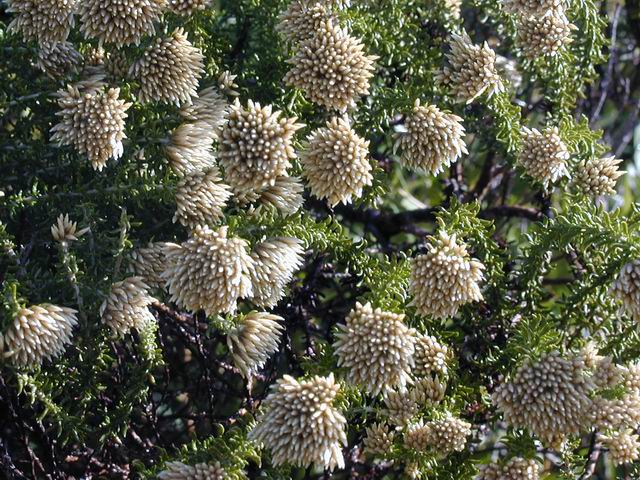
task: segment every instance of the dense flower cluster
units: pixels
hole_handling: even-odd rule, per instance
[[[275,184],[276,178],[287,175],[287,171],[296,155],[292,144],[293,136],[303,125],[296,123],[296,118],[280,118],[281,112],[273,110],[271,106],[264,106],[249,100],[245,109],[237,99],[229,113],[228,121],[222,132],[222,141],[220,146],[219,161],[224,170],[224,179],[235,192],[259,192]]]
[[[283,79],[286,83],[302,90],[311,101],[329,109],[345,110],[349,107],[354,107],[358,98],[369,93],[369,81],[373,75],[375,56],[365,55],[363,43],[351,36],[348,31],[328,21],[315,30],[314,35],[300,44],[294,56],[288,61],[292,67]]]
[[[49,42],[62,42],[66,40],[74,23],[74,14],[80,0],[8,0],[7,12],[15,14],[15,16],[7,28],[11,31],[20,32],[25,40],[35,40],[40,43]]]
[[[155,34],[155,24],[160,18],[162,11],[166,5],[166,0],[82,0],[79,4],[79,13],[81,25],[81,30],[87,38],[96,38],[101,43],[113,44],[118,47],[134,44],[138,45],[143,36]]]
[[[273,307],[284,297],[287,284],[291,281],[296,271],[302,266],[304,251],[301,240],[291,237],[278,237],[268,239],[255,245],[251,254],[255,267],[250,271],[253,289],[252,302],[262,307]]]
[[[398,143],[402,151],[401,160],[402,164],[410,168],[425,171],[435,175],[441,172],[452,163],[458,160],[462,155],[468,153],[464,139],[465,130],[461,123],[463,118],[444,112],[434,105],[421,105],[419,98],[415,103],[412,113],[408,115],[398,139]]]
[[[438,78],[440,83],[450,87],[458,100],[469,103],[484,94],[490,97],[495,94],[504,91],[505,88],[496,68],[496,55],[486,42],[481,46],[473,44],[468,35],[464,32],[460,34],[452,34],[450,44],[451,50],[446,55],[449,63],[439,74]]]
[[[147,48],[141,58],[132,65],[128,75],[140,82],[139,98],[142,103],[155,101],[178,104],[189,102],[191,98],[196,96],[200,77],[204,71],[203,58],[202,52],[188,41],[186,33],[180,27],[167,38],[157,38],[152,45]]]
[[[206,226],[197,226],[192,232],[190,238],[180,245],[169,243],[165,249],[167,267],[162,274],[162,278],[166,280],[168,289],[173,301],[192,311],[203,310],[209,315],[235,312],[238,298],[249,298],[252,293],[250,272],[254,267],[254,262],[249,254],[247,241],[236,237],[227,237],[228,228],[224,226],[215,231]]]
[[[153,288],[161,288],[166,284],[161,275],[166,268],[165,249],[168,243],[162,242],[153,242],[144,247],[139,248],[133,251],[130,256],[130,267],[135,276],[140,277],[148,285]]]
[[[180,15],[190,15],[198,11],[203,11],[211,5],[211,0],[169,0],[168,6],[170,10]]]
[[[182,225],[194,228],[199,225],[212,224],[223,218],[223,209],[231,196],[230,187],[222,183],[218,169],[214,167],[204,171],[193,171],[186,174],[178,183],[175,194],[177,207],[173,220],[174,222],[179,221]]]
[[[525,16],[533,16],[544,17],[550,15],[557,15],[563,13],[568,0],[502,0],[505,10],[510,13],[519,14]]]
[[[611,292],[622,304],[626,313],[637,321],[640,321],[640,260],[635,260],[624,265],[611,287]]]
[[[395,425],[400,426],[407,424],[416,414],[418,411],[418,406],[413,397],[407,390],[388,390],[384,395],[385,412],[391,423]]]
[[[409,289],[414,298],[412,302],[420,315],[426,316],[430,315],[440,319],[456,315],[459,307],[468,303],[482,300],[479,284],[483,279],[483,272],[484,266],[478,261],[469,257],[466,245],[457,243],[456,235],[449,236],[444,230],[440,230],[438,238],[432,240],[428,253],[418,256],[412,260],[412,264]]]
[[[212,142],[211,131],[207,125],[203,125],[199,123],[183,123],[172,132],[169,144],[166,146],[165,151],[170,166],[176,175],[183,176],[189,172],[206,170],[215,167],[215,159],[212,149]]]
[[[376,394],[387,388],[406,387],[413,364],[413,357],[416,333],[404,324],[404,316],[372,308],[370,302],[364,305],[357,303],[346,319],[346,324],[339,324],[334,345],[339,365],[347,369],[347,378],[350,383],[361,386],[369,393]]]
[[[66,89],[58,91],[58,104],[61,110],[56,114],[60,117],[60,122],[51,129],[52,135],[51,140],[57,142],[61,145],[69,145],[75,147],[79,153],[87,156],[96,170],[102,170],[110,158],[118,159],[122,156],[124,148],[122,142],[125,137],[124,127],[128,109],[132,105],[119,98],[120,90],[116,88],[110,88],[105,91],[101,83],[97,83],[87,87],[82,84],[70,85]]]
[[[87,227],[77,231],[77,222],[71,221],[68,214],[60,214],[57,219],[56,223],[51,226],[51,233],[54,240],[61,243],[69,243],[76,240],[90,229]]]
[[[365,429],[365,437],[363,440],[364,450],[367,454],[380,457],[383,457],[389,453],[392,447],[395,435],[394,431],[390,430],[388,426],[383,423],[377,423]]]
[[[568,176],[567,164],[570,154],[565,144],[560,137],[557,127],[549,128],[542,131],[535,129],[530,129],[525,127],[522,133],[523,135],[521,152],[518,158],[518,162],[525,170],[527,174],[547,187],[564,176]]]
[[[445,456],[452,452],[464,450],[468,437],[471,432],[471,424],[455,417],[449,416],[443,419],[431,421],[424,424],[420,423],[409,426],[404,436],[404,444],[409,448],[421,452],[431,450],[441,456]]]
[[[341,202],[345,204],[350,203],[353,198],[361,197],[364,187],[372,184],[373,178],[371,174],[372,166],[369,159],[369,142],[360,137],[352,128],[347,118],[334,118],[326,123],[326,128],[321,128],[315,131],[308,140],[308,147],[301,159],[303,174],[313,195],[321,199],[327,199],[330,205],[334,206]]]
[[[549,15],[541,18],[534,16],[522,18],[518,21],[517,28],[517,42],[525,57],[532,59],[542,56],[549,56],[556,55],[561,48],[571,42],[571,33],[576,27],[568,21],[564,15]]]
[[[539,480],[540,465],[534,459],[525,459],[521,457],[514,457],[503,463],[491,463],[479,466],[480,472],[475,480]]]
[[[103,323],[110,327],[115,336],[121,337],[128,333],[132,329],[142,330],[151,323],[155,322],[155,318],[149,309],[149,305],[155,300],[148,295],[149,286],[139,277],[130,277],[122,281],[113,284],[107,297],[102,304],[100,308],[100,313]]]
[[[499,386],[493,394],[493,402],[503,413],[506,421],[516,427],[527,428],[537,435],[546,445],[557,447],[570,435],[578,434],[584,427],[592,406],[590,395],[595,388],[585,369],[584,359],[579,355],[565,358],[555,351],[536,361],[526,360],[513,377]]]
[[[312,37],[315,32],[322,27],[325,23],[333,18],[331,8],[340,7],[342,0],[292,0],[284,11],[279,16],[279,22],[276,30],[291,42],[295,43],[299,43]]]
[[[623,161],[612,156],[595,159],[582,161],[576,168],[574,175],[574,182],[583,193],[590,196],[609,195],[615,194],[615,188],[617,180],[627,172],[619,170],[619,165]]]
[[[158,480],[228,480],[228,476],[218,461],[214,464],[208,464],[202,463],[191,466],[177,461],[172,462],[167,462],[163,471],[158,474]]]
[[[38,366],[45,360],[51,360],[61,355],[64,351],[67,344],[71,343],[72,330],[77,324],[77,311],[70,308],[47,304],[45,304],[21,308],[2,333],[0,331],[0,356],[16,366]]]
[[[284,319],[278,316],[261,312],[252,312],[243,318],[240,322],[227,336],[227,343],[235,364],[244,377],[248,377],[254,372],[262,368],[271,355],[277,351],[280,337],[284,329],[282,323]]]
[[[74,47],[72,43],[66,42],[45,42],[40,45],[36,65],[49,76],[54,79],[61,78],[78,73],[83,62],[83,57]]]
[[[250,433],[250,438],[263,443],[271,451],[273,464],[278,465],[288,463],[304,467],[313,465],[317,467],[331,470],[344,467],[344,460],[341,447],[347,443],[345,431],[346,419],[332,404],[339,390],[339,386],[331,373],[327,378],[317,376],[310,379],[299,381],[290,376],[286,375],[275,384],[264,402],[265,413],[259,417],[257,425]]]
[[[608,456],[615,465],[621,465],[634,462],[640,459],[640,437],[630,431],[624,431],[620,432],[617,432],[602,438],[603,445],[608,449]]]

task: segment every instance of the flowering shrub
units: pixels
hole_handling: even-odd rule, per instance
[[[326,478],[535,479],[639,478],[640,456],[640,240],[633,138],[637,114],[640,1],[572,0],[8,0],[2,4],[0,110],[0,478],[134,478],[190,480]]]

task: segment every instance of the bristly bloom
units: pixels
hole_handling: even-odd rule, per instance
[[[303,263],[304,250],[302,241],[293,237],[278,237],[268,239],[255,245],[251,256],[254,261],[254,268],[251,273],[251,279],[253,287],[253,293],[251,300],[254,304],[264,307],[274,307],[284,296],[285,287],[291,282],[296,271],[300,269]]]
[[[169,4],[168,6],[170,10],[177,14],[186,16],[191,15],[198,11],[203,11],[208,8],[211,4],[211,0],[169,0]]]
[[[364,450],[367,454],[377,457],[381,457],[383,458],[389,455],[393,446],[395,432],[389,429],[387,425],[383,423],[377,423],[365,429],[366,436],[363,440]]]
[[[356,302],[356,307],[348,314],[345,324],[339,324],[334,346],[339,365],[347,369],[347,379],[351,384],[363,387],[366,392],[376,395],[386,389],[406,386],[413,364],[413,358],[416,333],[405,325],[403,315],[383,311],[379,308],[374,310],[370,303],[363,305]]]
[[[143,103],[155,101],[179,105],[190,102],[192,97],[196,97],[200,77],[204,71],[203,56],[202,52],[188,41],[187,35],[182,28],[177,28],[169,37],[156,39],[153,44],[148,47],[143,54],[130,68],[129,75],[140,82],[139,100]]]
[[[132,104],[119,99],[120,90],[116,88],[110,88],[104,92],[102,85],[98,83],[86,88],[81,84],[68,86],[66,90],[59,90],[58,95],[58,104],[61,110],[55,114],[60,117],[60,122],[51,129],[52,135],[51,140],[59,144],[72,146],[80,153],[86,155],[91,162],[94,169],[101,171],[110,158],[119,159],[123,153],[123,140],[126,136],[124,130],[127,116],[126,112]]]
[[[575,170],[574,175],[574,182],[583,193],[590,196],[611,195],[616,193],[615,189],[617,180],[627,172],[619,170],[619,165],[623,161],[612,156],[602,158],[582,161]]]
[[[136,276],[141,277],[146,284],[153,288],[164,288],[165,282],[161,277],[161,273],[166,269],[166,260],[164,250],[168,244],[165,242],[150,242],[146,247],[138,248],[131,253],[130,264],[130,269]]]
[[[304,125],[296,123],[297,118],[280,118],[281,112],[273,110],[271,105],[263,107],[258,103],[249,100],[245,109],[236,98],[228,116],[228,122],[223,129],[219,155],[220,164],[224,169],[224,179],[237,193],[252,192],[259,192],[274,184],[277,178],[287,174],[287,170],[291,165],[290,161],[296,157],[292,142],[295,132]]]
[[[541,18],[535,16],[520,18],[517,25],[517,44],[524,56],[531,60],[543,56],[552,56],[557,54],[563,46],[567,45],[572,41],[571,36],[571,32],[576,29],[575,25],[571,24],[564,15],[550,15]]]
[[[578,434],[585,427],[585,423],[592,408],[592,401],[589,396],[594,389],[592,381],[586,373],[583,355],[577,355],[564,358],[557,352],[552,352],[536,361],[526,360],[511,379],[501,384],[493,393],[493,402],[504,415],[505,421],[517,428],[526,428],[539,437],[546,446],[557,448],[561,445],[567,436]]]
[[[239,323],[227,336],[227,344],[233,359],[234,364],[245,378],[249,377],[263,367],[266,362],[278,349],[281,334],[285,330],[282,324],[284,318],[264,312],[250,312]]]
[[[414,358],[415,366],[412,372],[418,376],[426,376],[434,374],[446,375],[448,370],[447,363],[450,355],[449,348],[445,345],[440,343],[435,337],[422,334],[419,334],[416,341]]]
[[[157,475],[158,480],[228,480],[229,478],[224,468],[217,462],[213,464],[208,464],[202,463],[191,466],[177,461],[165,463],[165,469]]]
[[[204,171],[193,171],[188,173],[178,182],[175,195],[177,207],[173,218],[173,222],[179,221],[182,225],[193,228],[199,225],[205,225],[215,223],[224,217],[223,210],[228,200],[231,196],[230,188],[222,182],[217,167]]]
[[[454,317],[461,306],[471,302],[483,300],[479,285],[483,278],[484,265],[477,260],[470,258],[465,244],[457,242],[456,235],[449,236],[444,230],[440,230],[438,238],[432,238],[430,247],[428,252],[413,259],[411,263],[411,269],[409,290],[413,297],[412,305],[416,307],[418,314],[425,316],[431,315],[437,318]]]
[[[208,131],[212,140],[218,140],[223,126],[227,120],[228,106],[226,99],[221,95],[216,87],[208,87],[199,92],[197,97],[193,98],[191,103],[184,104],[179,113],[186,120]]]
[[[55,241],[62,243],[68,243],[72,241],[75,241],[90,229],[88,227],[77,231],[77,222],[72,222],[70,219],[68,214],[60,214],[57,219],[56,223],[51,226],[51,234]]]
[[[603,445],[608,449],[608,456],[615,465],[623,465],[637,461],[640,457],[640,437],[632,432],[631,430],[625,430],[627,431],[615,432],[602,438]]]
[[[346,30],[334,25],[329,21],[323,23],[310,38],[301,43],[294,56],[288,60],[292,67],[284,78],[285,83],[303,90],[306,96],[315,103],[328,108],[342,111],[354,106],[358,98],[369,93],[369,81],[373,75],[375,56],[367,56],[364,52],[364,46],[358,39],[351,36]]]
[[[541,468],[539,464],[534,459],[525,459],[521,457],[513,457],[506,462],[501,464],[497,463],[491,463],[479,466],[480,471],[474,480],[538,480]]]
[[[425,424],[420,423],[409,426],[405,434],[404,439],[405,446],[419,452],[425,452],[431,450],[441,456],[445,456],[454,451],[460,451],[464,450],[466,443],[466,438],[471,434],[471,424],[455,417],[449,416],[441,420],[431,421]]]
[[[247,199],[249,203],[257,202],[256,210],[268,207],[274,208],[285,216],[294,214],[301,208],[304,202],[303,193],[304,187],[300,178],[298,177],[281,176],[276,178],[274,184],[268,187],[258,195],[248,195]]]
[[[412,395],[406,390],[390,390],[384,393],[385,413],[391,423],[397,426],[402,426],[407,424],[417,413],[419,408]]]
[[[52,42],[62,42],[66,40],[74,23],[74,14],[78,4],[79,0],[7,0],[7,13],[17,14],[9,25],[8,30],[20,33],[25,41],[35,40],[39,43]]]
[[[130,277],[122,281],[114,283],[111,288],[110,293],[100,307],[100,314],[103,323],[110,327],[116,337],[122,337],[128,333],[131,329],[142,330],[150,323],[155,322],[155,318],[148,307],[155,301],[152,297],[148,295],[149,286],[139,277]]]
[[[296,44],[308,39],[313,36],[316,31],[322,28],[325,23],[333,18],[332,9],[341,6],[342,0],[292,0],[284,11],[280,13],[276,30],[290,42]]]
[[[211,129],[206,125],[202,123],[184,123],[173,130],[168,144],[165,148],[165,152],[170,166],[175,174],[182,177],[191,172],[195,172],[206,170],[215,167],[215,158],[213,152],[213,135]]]
[[[78,73],[83,62],[83,57],[74,47],[72,43],[66,42],[42,42],[38,51],[37,66],[51,78],[57,79],[69,76],[69,75]]]
[[[344,468],[344,460],[341,447],[347,444],[345,429],[347,420],[332,404],[339,390],[339,384],[335,383],[334,377],[331,373],[328,377],[316,376],[308,380],[299,381],[290,376],[286,375],[274,384],[264,403],[264,412],[258,419],[257,425],[249,434],[250,439],[263,443],[271,452],[273,465],[277,466],[287,463],[302,467],[313,466],[326,469]]]
[[[326,199],[332,207],[340,203],[349,204],[354,197],[358,198],[362,196],[363,188],[372,184],[373,178],[371,172],[372,168],[369,158],[369,142],[360,137],[352,128],[347,118],[334,118],[326,123],[326,128],[317,129],[309,138],[307,148],[301,159],[303,174],[313,195],[321,199]]]
[[[154,23],[160,20],[161,14],[166,5],[166,0],[81,0],[79,11],[82,32],[86,38],[97,38],[100,44],[109,43],[119,47],[133,44],[138,45],[144,35],[153,35],[155,31]]]
[[[172,300],[180,306],[193,311],[204,310],[207,315],[216,315],[220,313],[235,313],[237,306],[237,299],[242,298],[249,298],[252,293],[250,272],[254,267],[254,262],[248,252],[248,246],[245,240],[235,237],[228,238],[226,225],[215,231],[206,226],[198,226],[192,232],[190,238],[181,245],[169,244],[165,250],[167,266],[161,277],[166,280]]]
[[[531,16],[535,16],[539,18],[551,15],[555,16],[564,14],[564,10],[567,4],[567,0],[502,0],[505,11],[526,17]]]
[[[611,293],[621,302],[626,313],[636,321],[640,321],[640,260],[634,260],[624,265],[611,287]]]
[[[542,131],[535,129],[530,129],[525,126],[522,130],[522,145],[520,154],[518,158],[518,162],[525,170],[527,174],[547,188],[563,176],[568,176],[567,164],[570,154],[565,144],[559,136],[559,132],[557,127],[548,128]]]
[[[461,123],[463,119],[453,114],[444,112],[434,105],[421,105],[418,98],[411,114],[407,116],[402,130],[398,137],[397,143],[400,147],[402,152],[400,162],[408,168],[420,170],[436,175],[455,162],[464,154],[468,153],[464,140],[465,130]]]
[[[468,35],[464,31],[462,35],[452,34],[450,43],[451,49],[446,55],[449,65],[445,67],[438,77],[440,83],[450,87],[458,100],[469,104],[485,93],[489,97],[505,90],[502,80],[497,72],[496,63],[496,55],[486,42],[481,46],[473,44]]]
[[[67,344],[71,343],[71,339],[73,327],[77,325],[77,311],[69,308],[48,304],[43,304],[20,309],[13,320],[6,328],[4,332],[0,332],[0,355],[16,366],[36,366],[41,364],[45,359],[50,360],[60,356],[64,351]]]

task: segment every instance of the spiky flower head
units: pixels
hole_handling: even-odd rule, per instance
[[[273,307],[284,297],[286,285],[291,282],[294,274],[303,264],[304,249],[301,241],[293,237],[274,237],[255,245],[251,256],[254,261],[254,267],[251,273],[251,279],[253,287],[253,295],[250,300],[255,304],[264,307]]]
[[[165,469],[157,475],[158,480],[228,480],[228,476],[224,468],[217,462],[213,464],[202,463],[191,466],[178,461],[174,461],[165,463]]]
[[[223,126],[227,120],[228,106],[226,99],[221,95],[216,87],[208,87],[199,92],[197,97],[192,99],[192,103],[188,103],[182,106],[180,113],[181,117],[199,127],[205,127],[205,130],[209,132],[212,140],[218,140]]]
[[[317,30],[322,28],[325,23],[333,18],[332,10],[341,6],[342,0],[292,0],[284,11],[279,14],[276,30],[290,42],[296,44],[304,41],[312,37]]]
[[[549,15],[541,18],[536,16],[526,17],[520,18],[517,25],[517,35],[516,40],[517,44],[526,58],[532,60],[538,57],[545,56],[553,56],[557,54],[563,46],[567,45],[572,41],[571,34],[576,27],[568,21],[564,15]]]
[[[389,390],[384,393],[384,401],[385,407],[384,411],[390,423],[391,423],[397,426],[402,426],[408,423],[418,412],[418,406],[413,397],[407,390]]]
[[[151,242],[145,247],[139,248],[133,251],[130,256],[130,270],[137,276],[141,278],[148,285],[153,288],[164,288],[165,282],[161,277],[161,273],[165,270],[166,266],[165,249],[168,244],[165,242]]]
[[[51,78],[56,79],[61,78],[78,73],[83,62],[83,57],[74,47],[72,43],[66,42],[45,42],[41,43],[38,52],[36,65]]]
[[[149,286],[139,277],[130,277],[122,281],[113,283],[109,293],[100,308],[100,314],[103,323],[110,327],[116,337],[123,337],[132,329],[143,330],[151,323],[155,322],[155,318],[149,309],[149,305],[153,303],[154,299],[148,295]]]
[[[616,193],[615,189],[617,180],[627,172],[619,170],[619,165],[623,160],[617,159],[613,156],[596,159],[582,161],[577,167],[574,173],[574,182],[583,193],[590,196],[611,195]]]
[[[310,38],[302,42],[293,57],[287,61],[292,66],[283,79],[288,85],[301,89],[310,100],[321,106],[342,111],[354,106],[358,98],[369,93],[369,81],[373,75],[375,56],[369,56],[365,54],[363,45],[360,40],[351,36],[346,30],[334,25],[329,21],[323,23]]]
[[[142,56],[131,67],[129,73],[130,77],[139,81],[140,85],[139,98],[142,103],[157,101],[159,102],[180,104],[190,102],[192,97],[196,96],[200,78],[204,70],[203,55],[200,49],[193,46],[187,39],[187,35],[182,28],[178,28],[168,37],[156,39],[145,51]]]
[[[404,324],[404,315],[383,311],[379,308],[373,309],[370,303],[363,305],[356,302],[356,307],[348,314],[345,324],[339,324],[334,345],[335,354],[338,358],[338,366],[347,368],[347,379],[351,384],[363,387],[366,392],[376,395],[386,389],[406,386],[413,364],[413,357],[416,333]]]
[[[594,397],[590,416],[590,423],[596,428],[600,430],[635,428],[640,424],[640,396],[637,391],[625,393],[622,397],[612,399],[601,396]]]
[[[623,379],[625,388],[629,392],[633,392],[640,393],[640,362],[634,363],[628,365],[623,368]]]
[[[165,153],[170,166],[175,174],[182,177],[191,172],[206,170],[215,167],[215,158],[213,154],[213,139],[212,132],[207,125],[199,123],[184,123],[173,130],[168,144],[165,148]]]
[[[592,380],[596,388],[601,389],[609,389],[614,388],[621,384],[624,380],[624,369],[615,363],[611,357],[605,356],[607,357],[601,357],[597,362],[593,370]]]
[[[79,7],[79,12],[81,24],[80,28],[85,37],[98,39],[100,44],[107,43],[120,47],[133,44],[138,45],[143,36],[155,34],[154,24],[159,21],[162,12],[166,5],[166,0],[81,0]]]
[[[363,439],[364,451],[370,455],[383,458],[389,455],[393,446],[395,436],[395,432],[389,428],[385,423],[377,423],[365,428],[365,438]]]
[[[541,131],[524,127],[522,130],[522,145],[518,160],[519,164],[523,167],[528,175],[539,182],[547,188],[563,176],[568,176],[567,164],[570,154],[565,144],[559,136],[559,132],[557,127],[548,128]]]
[[[348,204],[355,198],[361,197],[364,187],[372,184],[373,177],[371,173],[372,168],[369,158],[369,142],[360,137],[352,128],[347,118],[333,118],[326,123],[326,127],[318,129],[312,133],[308,140],[308,146],[301,159],[303,174],[313,195],[321,199],[326,199],[332,207],[340,203]]]
[[[416,341],[414,358],[415,366],[412,372],[418,376],[427,376],[433,374],[437,374],[446,375],[448,370],[447,363],[450,356],[450,352],[448,347],[438,341],[435,337],[423,334],[419,334]]]
[[[453,114],[444,112],[434,105],[421,105],[419,98],[415,103],[413,111],[407,117],[397,142],[401,149],[402,153],[400,160],[402,164],[409,168],[423,171],[436,175],[460,158],[462,154],[468,153],[464,140],[465,130],[461,123],[463,119]]]
[[[0,335],[0,356],[17,366],[38,366],[45,360],[51,360],[61,355],[64,351],[67,344],[71,343],[72,331],[77,324],[77,311],[70,308],[47,304],[42,304],[19,309],[13,320]]]
[[[640,437],[632,432],[631,429],[619,432],[615,432],[602,438],[603,445],[608,449],[608,456],[615,465],[623,465],[637,461],[640,457]]]
[[[557,352],[552,352],[535,361],[527,359],[512,378],[499,386],[493,394],[492,401],[504,415],[505,421],[517,428],[526,428],[538,436],[544,444],[553,448],[559,447],[567,436],[578,434],[584,426],[588,413],[593,406],[589,396],[594,386],[585,369],[584,358],[580,355],[564,357]]]
[[[218,77],[217,81],[220,92],[228,97],[236,97],[240,95],[237,89],[239,87],[235,80],[237,77],[237,75],[233,74],[229,71],[225,69]]]
[[[443,318],[455,316],[460,306],[476,301],[482,300],[479,284],[483,279],[483,264],[469,256],[466,244],[457,242],[456,234],[449,236],[444,230],[440,230],[438,237],[431,239],[431,244],[428,252],[413,259],[411,263],[411,269],[409,289],[414,298],[412,302],[420,315],[426,316],[430,315],[439,318]]]
[[[227,344],[232,356],[234,364],[245,378],[249,377],[262,368],[267,361],[278,349],[280,337],[284,329],[282,317],[263,312],[250,312],[229,333],[227,337]]]
[[[8,7],[7,12],[17,15],[9,24],[8,30],[20,33],[25,41],[35,40],[39,43],[52,42],[62,42],[66,40],[74,23],[74,14],[78,4],[78,0],[7,0]]]
[[[126,112],[132,104],[119,98],[120,90],[116,88],[103,89],[103,84],[98,83],[86,88],[82,84],[70,85],[65,89],[58,91],[58,104],[61,110],[55,114],[60,117],[60,122],[51,129],[52,135],[51,140],[59,144],[72,146],[80,153],[86,155],[91,162],[94,169],[101,171],[110,158],[119,159],[123,153],[123,140],[126,136],[124,130],[127,116]]]
[[[471,433],[471,424],[453,416],[449,415],[441,420],[435,420],[428,422],[415,433],[417,442],[416,446],[426,447],[432,450],[440,456],[445,456],[453,452],[461,452],[467,443],[467,438]]]
[[[636,321],[640,321],[640,260],[633,260],[623,266],[616,279],[611,286],[610,290],[614,297],[621,302],[625,312]]]
[[[304,125],[296,123],[297,118],[280,118],[281,111],[274,111],[271,105],[263,107],[258,103],[249,100],[245,109],[236,98],[230,110],[227,123],[222,132],[222,141],[220,146],[219,161],[224,170],[225,181],[237,192],[259,192],[274,184],[277,178],[287,174],[287,170],[291,165],[290,161],[296,157],[292,142],[295,132]]]
[[[568,0],[502,0],[505,11],[527,17],[530,16],[535,16],[539,18],[546,16],[563,14],[565,8]]]
[[[417,380],[410,391],[410,396],[416,404],[420,406],[438,404],[445,398],[447,385],[437,377],[428,376]]]
[[[67,243],[78,240],[78,238],[88,231],[88,227],[82,229],[78,231],[77,228],[77,222],[71,221],[68,214],[60,214],[57,219],[56,223],[51,226],[51,233],[54,240],[61,243]]]
[[[345,431],[346,419],[332,404],[339,390],[339,384],[335,383],[334,377],[331,373],[328,377],[316,376],[307,380],[299,381],[290,376],[286,375],[273,386],[264,403],[264,412],[258,419],[257,425],[249,434],[249,438],[262,443],[271,451],[272,461],[275,466],[287,463],[302,467],[312,466],[332,470],[336,467],[344,469],[344,460],[341,449],[347,442]]]
[[[222,182],[217,167],[202,171],[193,171],[186,174],[177,184],[175,195],[177,207],[173,218],[173,222],[179,221],[182,225],[193,228],[199,225],[205,225],[215,223],[224,217],[223,210],[228,200],[231,196],[230,188]]]
[[[462,101],[469,104],[485,93],[488,97],[505,90],[504,85],[496,67],[496,54],[485,41],[482,46],[473,44],[467,33],[463,31],[462,35],[452,33],[450,42],[451,50],[446,55],[449,64],[439,73],[438,78],[440,83],[451,88],[458,101]]]
[[[262,208],[270,207],[275,209],[285,216],[294,214],[301,208],[304,202],[303,193],[304,187],[300,178],[298,177],[281,176],[276,178],[275,183],[267,188],[259,194],[249,194],[243,199],[237,199],[241,203],[257,203],[256,211],[258,211]]]
[[[168,6],[171,11],[179,15],[189,16],[199,11],[203,11],[208,8],[211,4],[211,0],[169,0]]]
[[[521,457],[514,457],[503,463],[491,463],[479,466],[480,471],[475,480],[538,480],[541,468],[539,464],[534,459],[525,459]]]
[[[193,230],[189,239],[180,245],[168,244],[165,250],[167,265],[162,277],[166,282],[172,300],[180,306],[193,311],[204,310],[208,316],[223,313],[234,313],[237,307],[237,299],[250,297],[252,293],[250,272],[254,267],[254,262],[248,252],[247,242],[239,237],[227,237],[227,226],[222,227],[215,231],[207,226],[198,226]]]

